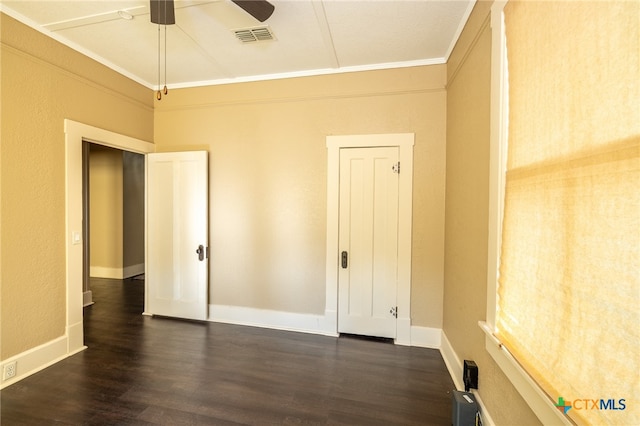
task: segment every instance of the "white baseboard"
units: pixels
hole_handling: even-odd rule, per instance
[[[448,340],[443,330],[442,332],[442,344],[440,348],[440,351],[446,366],[457,390],[463,391],[465,389],[462,377],[463,377],[463,363],[458,356]],[[478,391],[472,389],[472,391],[478,404],[479,409],[482,419],[483,426],[495,426],[495,423],[483,402]]]
[[[116,268],[96,266],[90,266],[90,276],[93,277],[98,278],[119,279],[123,279],[123,268]]]
[[[85,307],[93,304],[94,303],[92,297],[92,291],[88,290],[83,292],[83,307]]]
[[[145,266],[144,262],[139,264],[124,266],[122,274],[124,279],[132,277],[146,273],[145,272]]]
[[[140,263],[142,264],[130,265],[122,268],[118,268],[95,266],[90,266],[90,276],[98,278],[119,279],[124,279],[139,275],[145,273],[145,263]]]
[[[87,348],[84,344],[84,328],[82,319],[77,322],[73,324],[68,325],[66,329],[67,345],[67,356],[70,356],[74,354],[82,351]]]
[[[0,363],[0,371],[4,371],[4,366],[9,363],[16,362],[16,375],[0,384],[0,389],[3,389],[60,361],[86,348],[85,346],[78,347],[75,337],[62,336],[46,343],[21,353],[5,360]],[[76,333],[71,330],[73,334],[78,334]]]
[[[442,330],[438,328],[434,328],[417,326],[411,326],[411,346],[423,347],[425,348],[440,349],[441,345]]]
[[[209,305],[209,321],[293,331],[331,336],[337,336],[337,315],[335,311],[326,311],[324,316],[320,315],[305,314],[250,308],[246,307],[222,305]],[[397,327],[411,330],[406,336],[398,336],[395,343],[401,345],[440,349],[441,345],[442,329],[416,326]]]
[[[443,330],[442,335],[442,343],[440,349],[441,354],[451,377],[454,382],[457,390],[464,390],[464,384],[462,379],[463,375],[463,364],[455,352]]]
[[[320,315],[304,314],[251,308],[245,307],[221,305],[209,305],[209,321],[293,331],[332,336],[337,336],[337,315],[335,311],[326,311],[324,316]],[[411,331],[408,336],[396,339],[396,344],[401,345],[441,349],[442,329],[417,326],[406,326]]]
[[[477,390],[472,389],[472,392],[478,404],[479,409],[481,416],[483,426],[497,426],[483,402]]]
[[[304,314],[260,309],[236,306],[218,305],[209,305],[209,320],[213,322],[217,322],[276,329],[332,336],[336,336],[335,329],[329,329],[330,323],[323,315]]]

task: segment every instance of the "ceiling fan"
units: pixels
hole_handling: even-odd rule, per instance
[[[175,23],[174,0],[150,0],[151,22],[160,25],[171,25]],[[263,22],[271,16],[275,8],[273,5],[266,0],[230,0],[260,22]]]
[[[156,99],[161,101],[163,92],[167,96],[168,90],[166,80],[166,26],[175,24],[175,19],[174,0],[150,0],[151,23],[158,24],[158,89],[156,92]],[[269,18],[274,11],[275,7],[266,0],[230,0],[256,19],[262,23]],[[165,59],[164,63],[165,67],[165,83],[162,91],[159,89],[161,72],[160,69],[160,25],[165,26]]]

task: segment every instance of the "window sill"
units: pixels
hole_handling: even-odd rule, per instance
[[[558,424],[565,425],[574,425],[572,421],[555,407],[554,403],[525,371],[496,337],[493,333],[493,329],[487,322],[481,321],[478,324],[485,333],[485,345],[488,352],[541,422],[546,425]]]

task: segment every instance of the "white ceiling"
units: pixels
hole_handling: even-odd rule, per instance
[[[269,0],[276,7],[273,15],[262,24],[229,0],[176,0],[175,25],[167,26],[167,84],[172,88],[349,71],[445,63],[474,4],[472,0]],[[158,26],[149,22],[149,0],[2,0],[2,11],[150,88],[156,88],[158,81]],[[247,43],[239,42],[232,30],[267,25],[275,36],[275,40]],[[117,11],[125,11],[134,17],[130,20],[122,19]],[[161,80],[164,85],[164,63]]]

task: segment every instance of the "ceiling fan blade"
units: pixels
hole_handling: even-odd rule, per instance
[[[269,18],[274,11],[275,7],[270,3],[266,0],[231,0],[236,4],[259,21],[263,22]]]
[[[156,24],[163,25],[170,25],[175,24],[174,0],[150,0],[151,22]]]

